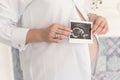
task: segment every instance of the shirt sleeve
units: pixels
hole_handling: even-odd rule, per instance
[[[22,50],[25,46],[26,39],[27,33],[29,29],[25,28],[24,28],[17,26],[18,20],[19,22],[20,15],[17,13],[19,13],[18,8],[17,2],[13,2],[13,3],[7,0],[1,0],[0,3],[0,42],[4,43],[8,45],[19,49]],[[14,0],[16,1],[18,0]]]

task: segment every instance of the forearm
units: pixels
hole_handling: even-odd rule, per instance
[[[27,34],[26,39],[26,44],[30,43],[39,42],[43,41],[43,37],[42,34],[44,34],[44,29],[30,29]]]

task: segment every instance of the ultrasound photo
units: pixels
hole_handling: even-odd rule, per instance
[[[80,43],[78,42],[82,43],[83,42],[88,43],[92,41],[92,37],[91,32],[92,22],[80,21],[71,21],[70,24],[71,30],[73,31],[71,35],[70,36],[70,42],[77,43],[77,42]]]

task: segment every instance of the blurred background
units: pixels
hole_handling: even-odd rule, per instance
[[[104,36],[100,36],[100,48],[99,55],[96,61],[93,71],[93,80],[120,80],[120,0],[102,0],[102,3],[101,0],[86,0],[86,4],[88,5],[90,11],[94,13],[98,14],[105,17],[108,21],[110,31],[105,35]],[[14,66],[13,58],[13,55],[12,55],[10,47],[1,43],[0,44],[0,80],[15,80],[14,77],[14,69],[12,68],[16,68]]]

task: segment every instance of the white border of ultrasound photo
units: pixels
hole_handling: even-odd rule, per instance
[[[79,38],[73,37],[70,36],[69,38],[69,42],[72,43],[93,43],[93,42],[92,31],[90,37],[89,35],[90,39],[85,39],[81,38],[83,39]],[[93,26],[92,22],[84,21],[82,21],[70,20],[70,24],[69,24],[71,29],[72,29],[71,26],[71,22],[74,22],[80,24],[82,23],[83,25],[86,24],[91,24],[90,28],[92,28],[92,24]],[[71,36],[73,34],[72,32]],[[73,29],[74,29],[74,28],[73,27]],[[83,31],[84,31],[84,30],[83,29]]]

